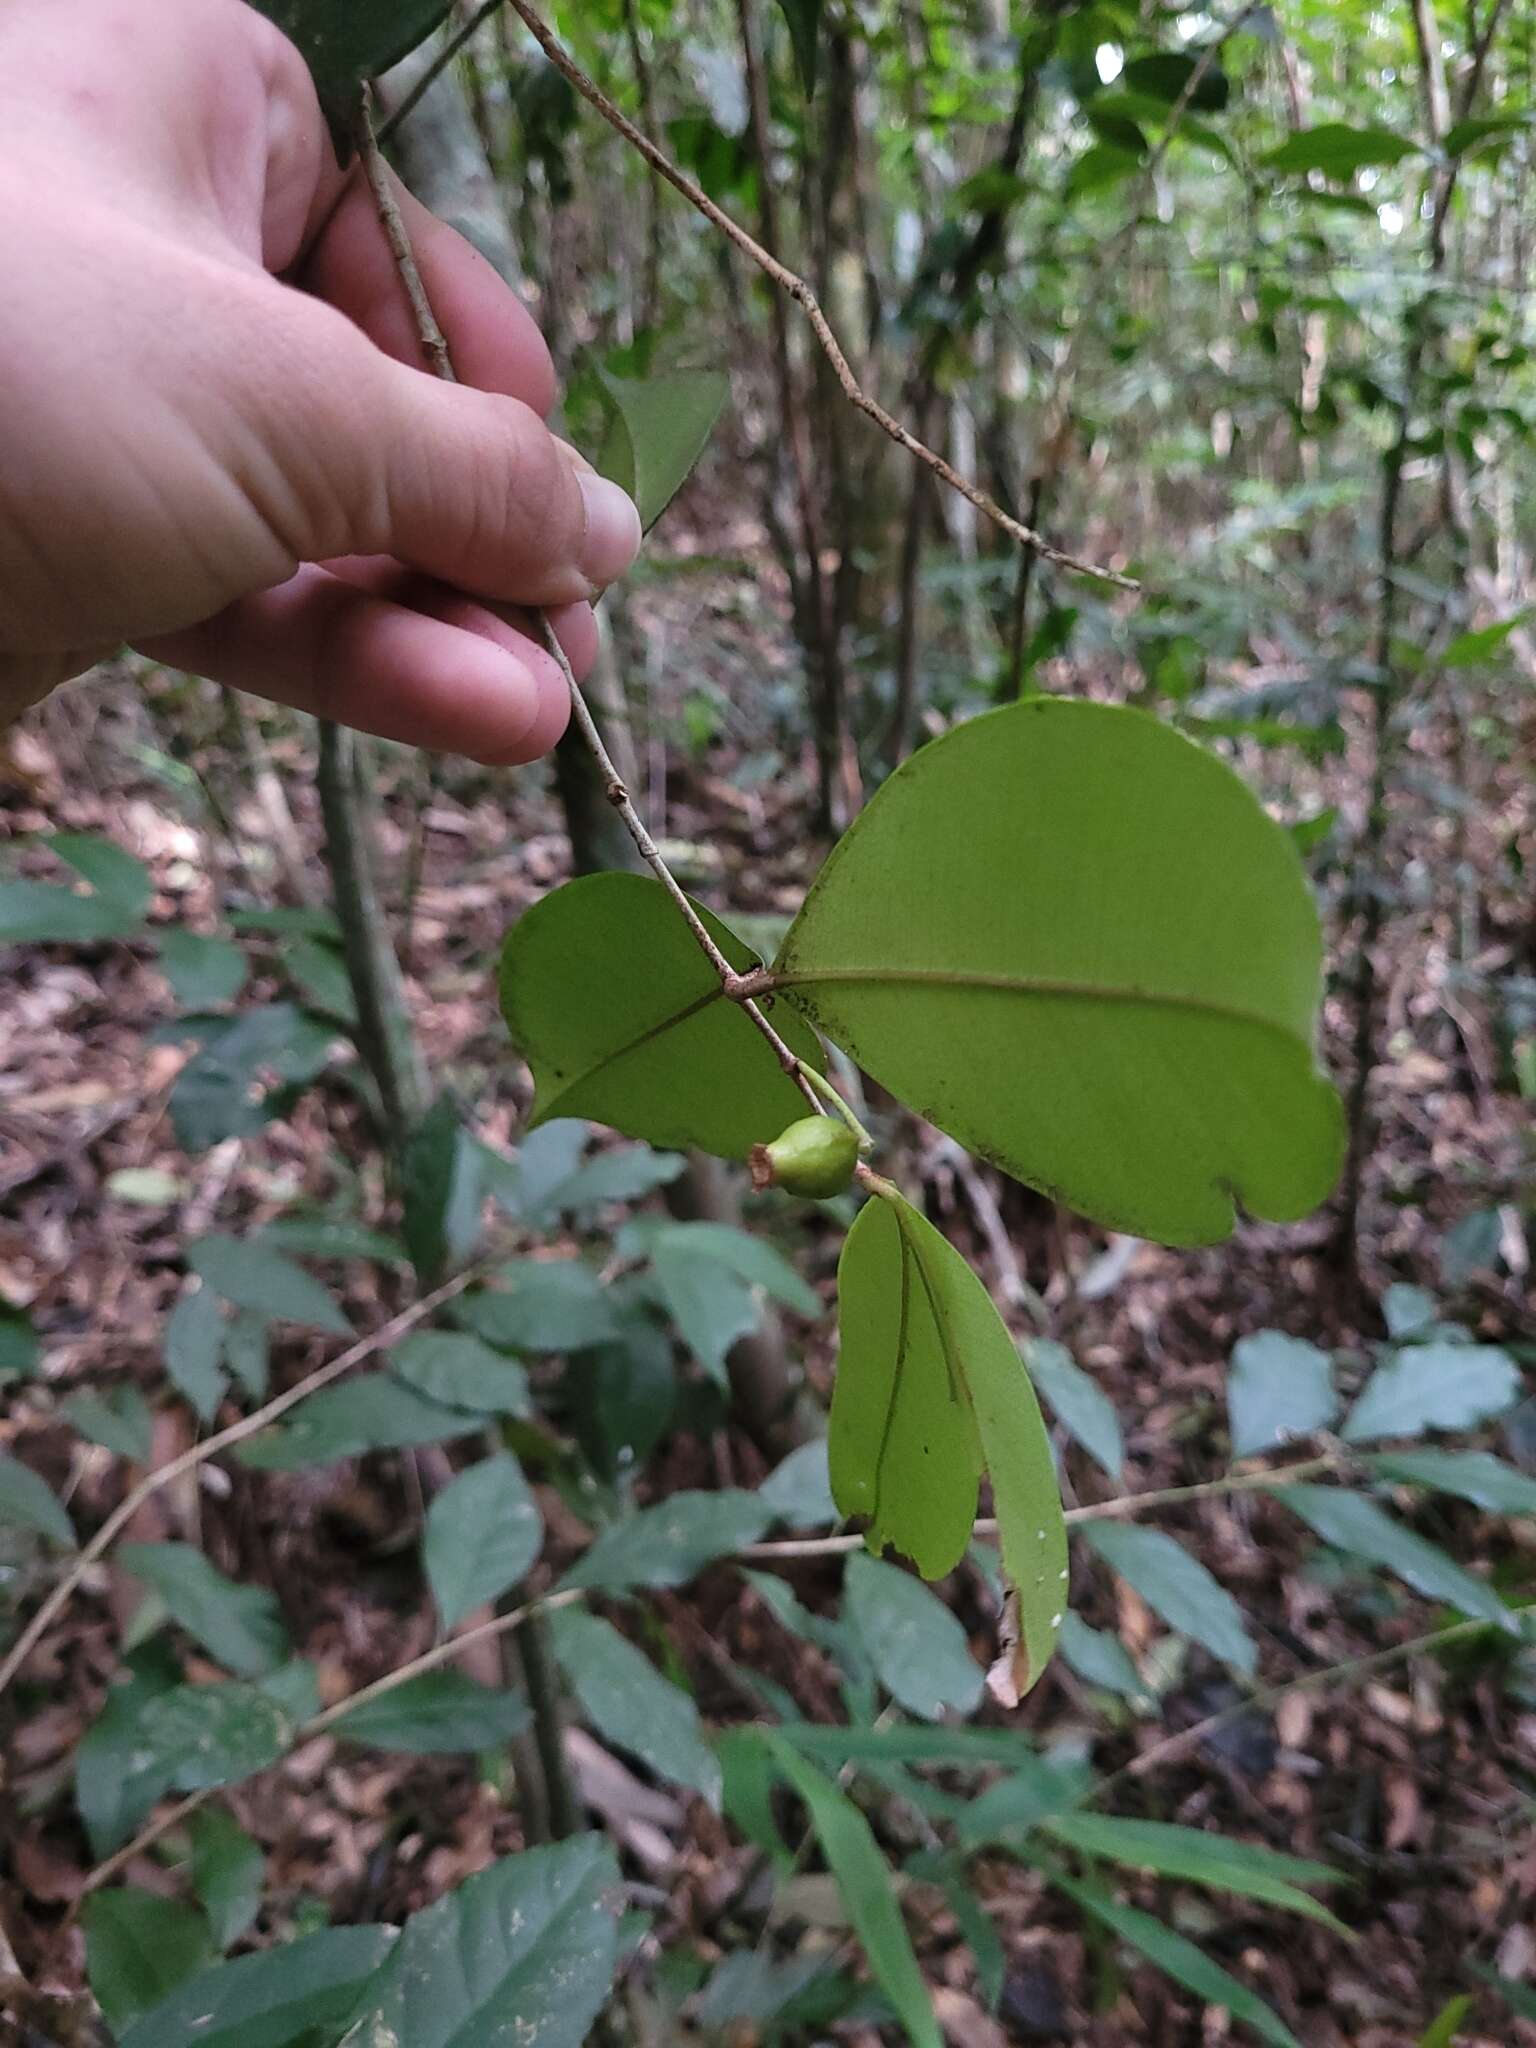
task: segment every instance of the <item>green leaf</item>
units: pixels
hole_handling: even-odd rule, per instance
[[[1498,1347],[1438,1341],[1406,1346],[1376,1370],[1341,1426],[1344,1440],[1353,1444],[1421,1434],[1429,1430],[1465,1430],[1506,1411],[1519,1399],[1523,1387],[1519,1369],[1507,1353]]]
[[[551,1645],[574,1690],[584,1715],[603,1738],[637,1757],[659,1776],[699,1791],[713,1808],[720,1807],[721,1767],[702,1735],[696,1706],[686,1692],[660,1675],[642,1652],[607,1621],[574,1608],[564,1608],[550,1616]]]
[[[478,1415],[495,1414],[527,1415],[530,1411],[527,1377],[522,1367],[474,1336],[434,1330],[413,1332],[388,1353],[390,1373],[423,1396],[444,1406],[469,1410]]]
[[[1263,159],[1270,169],[1285,174],[1320,173],[1332,181],[1345,182],[1362,169],[1393,166],[1418,149],[1411,139],[1378,127],[1356,127],[1333,121],[1296,132]]]
[[[798,75],[807,99],[814,97],[817,79],[823,0],[778,0],[788,25]]]
[[[772,1516],[758,1494],[728,1489],[713,1493],[682,1491],[656,1506],[627,1517],[603,1530],[586,1554],[567,1573],[561,1584],[620,1591],[632,1586],[675,1587],[686,1583],[714,1560],[732,1554],[762,1538]]]
[[[170,1785],[168,1764],[147,1752],[140,1729],[147,1704],[179,1683],[179,1664],[165,1643],[156,1641],[131,1652],[126,1661],[126,1676],[113,1680],[100,1713],[80,1741],[75,1756],[75,1797],[94,1857],[103,1858],[124,1844]]]
[[[225,1332],[224,1316],[217,1295],[209,1285],[198,1283],[179,1297],[167,1321],[164,1345],[164,1363],[168,1376],[204,1423],[210,1423],[217,1411],[227,1382],[221,1363]]]
[[[1198,66],[1205,61],[1201,52],[1156,51],[1126,63],[1120,81],[1124,91],[1145,95],[1171,107],[1183,99]],[[1218,112],[1225,108],[1230,97],[1230,82],[1218,64],[1206,63],[1187,103],[1195,113]]]
[[[831,1491],[827,1441],[822,1438],[803,1444],[784,1459],[758,1488],[759,1497],[771,1511],[774,1519],[792,1529],[816,1529],[830,1526],[840,1519]]]
[[[239,1781],[275,1764],[290,1746],[295,1732],[291,1719],[261,1688],[245,1682],[180,1685],[146,1703],[140,1723],[146,1746],[170,1767],[172,1787],[185,1792],[213,1789]]]
[[[1528,1516],[1536,1515],[1536,1480],[1484,1451],[1451,1452],[1428,1448],[1420,1451],[1378,1454],[1366,1460],[1370,1467],[1384,1479],[1421,1487],[1458,1497],[1492,1513]]]
[[[744,1159],[754,1143],[766,1143],[804,1112],[803,1099],[738,1005],[724,1000],[717,977],[659,882],[609,872],[580,878],[543,897],[515,924],[504,945],[500,977],[501,1003],[513,1044],[531,1068],[536,1085],[535,1124],[556,1117],[586,1116],[661,1147],[696,1146],[724,1157]],[[758,956],[707,910],[695,908],[733,969],[744,972],[761,966]],[[777,1015],[774,1022],[797,1056],[822,1063],[816,1040],[796,1018]]]
[[[1087,1683],[1117,1694],[1133,1702],[1144,1701],[1149,1697],[1149,1689],[1123,1643],[1111,1633],[1094,1629],[1070,1611],[1064,1618],[1058,1644],[1059,1653],[1075,1673]]]
[[[1503,1976],[1479,1961],[1474,1960],[1469,1965],[1470,1971],[1508,2004],[1511,2010],[1520,2016],[1536,2023],[1536,1987]]]
[[[868,1545],[877,1552],[889,1543],[912,1558],[926,1579],[951,1571],[969,1544],[983,1463],[991,1479],[1004,1568],[1020,1610],[1012,1676],[1020,1694],[1036,1681],[1049,1659],[1065,1606],[1067,1559],[1065,1531],[1049,1442],[1025,1365],[982,1284],[953,1247],[909,1203],[882,1195],[860,1210],[839,1264],[840,1361],[828,1435],[833,1494],[843,1514],[868,1517]]]
[[[301,994],[306,1007],[349,1028],[355,1028],[357,1023],[356,1004],[349,975],[341,952],[333,945],[314,938],[301,937],[284,948],[281,957],[282,968]]]
[[[1233,1459],[1249,1458],[1330,1426],[1340,1405],[1333,1386],[1331,1357],[1310,1343],[1267,1329],[1241,1339],[1233,1349],[1227,1387]]]
[[[1327,1544],[1389,1571],[1429,1599],[1441,1601],[1472,1617],[1489,1621],[1511,1632],[1518,1632],[1518,1624],[1493,1589],[1473,1577],[1438,1548],[1403,1526],[1367,1497],[1345,1489],[1304,1484],[1275,1489],[1274,1497],[1298,1515]]]
[[[529,1259],[518,1260],[501,1269],[500,1277],[511,1283],[504,1290],[479,1292],[461,1299],[453,1313],[492,1345],[532,1354],[574,1351],[615,1340],[622,1332],[606,1288],[593,1268],[580,1258]]]
[[[462,1121],[452,1096],[443,1094],[405,1140],[402,1167],[403,1237],[418,1274],[425,1285],[433,1285],[468,1256],[479,1239],[485,1193],[484,1152]]]
[[[891,2004],[912,2048],[943,2048],[942,2037],[894,1895],[885,1862],[865,1817],[837,1787],[809,1764],[776,1731],[764,1730],[760,1736],[782,1773],[803,1800],[846,1909],[876,1979]]]
[[[260,1588],[239,1585],[214,1567],[195,1547],[180,1542],[124,1544],[117,1555],[121,1567],[159,1595],[172,1619],[203,1645],[215,1660],[241,1677],[260,1677],[276,1669],[292,1652],[276,1596]]]
[[[846,1568],[844,1612],[857,1631],[882,1685],[904,1710],[926,1720],[939,1720],[947,1710],[969,1715],[981,1703],[984,1676],[970,1654],[964,1631],[953,1615],[923,1583],[895,1567],[863,1554],[849,1557]]]
[[[701,455],[730,392],[729,376],[722,371],[679,371],[635,379],[596,369],[593,376],[609,411],[609,427],[595,465],[601,474],[616,482],[636,501],[643,528],[648,531],[665,510]]]
[[[455,1669],[428,1671],[357,1707],[333,1724],[337,1736],[382,1750],[422,1755],[476,1753],[500,1746],[528,1725],[528,1708],[519,1696],[479,1684]]]
[[[240,1311],[231,1318],[224,1335],[224,1357],[226,1365],[243,1390],[252,1400],[259,1401],[266,1395],[269,1379],[268,1328],[266,1318],[257,1312]]]
[[[1137,710],[1041,697],[981,716],[920,749],[884,783],[827,859],[773,967],[774,983],[892,1093],[973,1149],[1107,1226],[1177,1244],[1211,1243],[1231,1230],[1236,1204],[1275,1221],[1302,1217],[1329,1191],[1342,1153],[1340,1104],[1312,1060],[1321,950],[1317,916],[1293,842],[1228,769],[1192,742]]]
[[[1021,1347],[1030,1379],[1068,1433],[1080,1443],[1111,1478],[1118,1481],[1123,1477],[1124,1449],[1121,1425],[1113,1405],[1088,1373],[1078,1366],[1064,1346],[1044,1340],[1029,1340]]]
[[[341,121],[355,104],[360,83],[389,69],[425,39],[450,10],[451,0],[369,0],[366,6],[354,0],[255,0],[255,4],[297,44],[311,71],[321,101],[334,121]]]
[[[191,1816],[187,1824],[191,1847],[191,1875],[193,1888],[212,1928],[215,1946],[222,1951],[240,1939],[254,1924],[260,1905],[265,1862],[263,1849],[223,1809],[210,1804]]]
[[[1472,1994],[1461,1994],[1448,2000],[1429,2028],[1419,2038],[1416,2048],[1453,2048],[1466,2018],[1474,2003]]]
[[[391,1236],[346,1216],[298,1214],[281,1217],[263,1229],[262,1242],[279,1249],[321,1259],[344,1260],[360,1259],[380,1263],[397,1263],[407,1257],[403,1246]]]
[[[497,2041],[524,2048],[580,2048],[608,1995],[617,1956],[614,1906],[621,1880],[610,1849],[597,1836],[582,1837],[507,1858],[470,1879],[438,1903],[411,1917],[364,2003],[364,2017],[380,2019],[408,2048],[488,2048]]]
[[[243,950],[227,941],[172,927],[157,934],[161,967],[178,1001],[189,1010],[207,1010],[234,1002],[244,986],[248,975],[248,962]]]
[[[1295,2035],[1262,2000],[1208,1958],[1200,1949],[1153,1917],[1121,1903],[1098,1886],[1070,1879],[1051,1869],[1049,1881],[1173,1979],[1210,2006],[1222,2007],[1274,2048],[1302,2048]]]
[[[297,1323],[339,1336],[352,1335],[350,1324],[324,1288],[311,1275],[286,1256],[257,1240],[239,1240],[214,1234],[195,1241],[186,1247],[186,1263],[207,1285],[238,1308],[258,1312],[273,1319]]]
[[[86,1940],[86,1970],[91,1989],[109,2024],[117,2031],[159,2003],[207,1960],[210,1945],[208,1925],[197,1910],[138,1889],[118,1888],[97,1891],[86,1898],[82,1911]]]
[[[1405,1283],[1392,1283],[1383,1292],[1380,1305],[1388,1333],[1392,1339],[1400,1341],[1425,1331],[1437,1321],[1438,1305],[1434,1296],[1425,1288]]]
[[[1083,1767],[1056,1764],[1028,1752],[1008,1762],[1008,1775],[997,1781],[963,1808],[957,1819],[957,1834],[966,1851],[996,1845],[1017,1854],[1045,1818],[1078,1805],[1088,1788],[1090,1776]]]
[[[1213,1656],[1249,1675],[1255,1669],[1257,1653],[1236,1603],[1196,1558],[1164,1531],[1104,1519],[1083,1523],[1077,1531],[1097,1554],[1128,1583],[1171,1628],[1201,1643]]]
[[[1301,1887],[1341,1882],[1340,1874],[1325,1865],[1290,1856],[1212,1832],[1151,1821],[1075,1812],[1049,1816],[1041,1824],[1055,1839],[1083,1855],[1249,1897],[1316,1920],[1344,1933],[1338,1919]]]
[[[325,1929],[269,1950],[241,1957],[194,1976],[124,2034],[119,2048],[172,2048],[172,2044],[197,2042],[197,2048],[301,2048],[317,2030],[341,2026],[397,1938],[395,1928],[366,1926]]]
[[[62,1403],[61,1414],[81,1435],[136,1463],[147,1463],[152,1447],[153,1420],[149,1408],[137,1388],[125,1383],[98,1390],[86,1388]]]
[[[1503,649],[1511,634],[1529,621],[1530,611],[1522,610],[1509,618],[1484,628],[1466,632],[1453,638],[1439,658],[1438,666],[1449,669],[1477,666],[1495,656]]]
[[[242,1463],[259,1470],[294,1470],[384,1450],[448,1441],[478,1431],[492,1418],[430,1400],[387,1373],[364,1373],[341,1384],[323,1389],[296,1406],[285,1423],[241,1445],[236,1453]]]
[[[327,1064],[336,1038],[336,1028],[305,1016],[294,1005],[284,1003],[246,1010],[229,1019],[199,1020],[200,1049],[178,1075],[169,1103],[176,1140],[186,1151],[199,1152],[229,1137],[248,1135],[262,1128],[281,1106],[281,1093],[267,1081],[269,1074],[292,1086],[311,1079]]]
[[[0,1386],[17,1379],[30,1377],[36,1372],[41,1356],[41,1346],[29,1316],[25,1311],[0,1301]]]
[[[758,1327],[761,1319],[757,1288],[805,1316],[820,1316],[823,1304],[792,1267],[765,1243],[735,1228],[708,1221],[627,1226],[618,1239],[621,1252],[643,1247],[648,1253],[658,1294],[686,1343],[709,1373],[723,1384],[726,1358],[737,1339]]]
[[[151,895],[150,875],[141,863],[107,842],[77,834],[60,834],[41,842],[91,884],[94,893],[82,897],[70,887],[27,880],[0,883],[0,944],[90,943],[132,935],[140,929]]]
[[[427,1515],[423,1546],[425,1571],[445,1630],[450,1631],[474,1608],[494,1601],[520,1581],[537,1558],[544,1537],[541,1516],[516,1458],[504,1452],[488,1457],[459,1475],[433,1499]]]
[[[0,1454],[0,1523],[26,1528],[63,1548],[75,1548],[77,1540],[68,1513],[49,1487],[36,1473],[8,1455]]]

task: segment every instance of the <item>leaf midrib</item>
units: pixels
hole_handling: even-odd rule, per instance
[[[1153,989],[1133,984],[1104,983],[961,968],[926,968],[895,966],[801,968],[776,964],[761,984],[764,993],[799,990],[824,985],[884,985],[892,987],[943,987],[980,990],[1046,1000],[1089,1001],[1191,1011],[1232,1023],[1296,1036],[1288,1025],[1260,1012],[1185,992]]]

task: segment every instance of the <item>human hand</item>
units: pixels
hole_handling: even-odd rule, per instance
[[[531,317],[483,257],[401,191],[399,197],[424,281],[463,382],[451,386],[430,375],[365,177],[337,166],[305,65],[285,37],[238,0],[5,0],[0,30],[0,722],[125,641],[160,660],[391,738],[511,764],[550,748],[567,722],[568,688],[520,607],[546,607],[579,676],[596,654],[590,599],[630,565],[641,540],[635,508],[543,426],[556,391],[550,357]]]

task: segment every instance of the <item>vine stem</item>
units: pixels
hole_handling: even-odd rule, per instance
[[[636,808],[545,612],[536,613],[542,645],[557,665],[567,685],[574,721],[602,776],[605,793],[645,863],[668,894],[719,979],[723,996],[739,1005],[772,1050],[779,1065],[818,1114],[829,1113],[806,1079],[797,1056],[770,1022],[753,995],[756,982],[734,969],[671,871]],[[374,203],[415,321],[421,344],[435,374],[444,381],[457,382],[450,350],[427,293],[372,118],[371,103],[366,91],[355,124],[355,139]]]
[[[894,441],[1013,540],[1060,567],[1133,593],[1142,590],[1140,582],[1132,576],[1063,551],[1011,514],[975,482],[961,473],[888,411],[860,385],[819,302],[807,281],[780,261],[717,203],[614,103],[572,57],[528,0],[506,0],[539,44],[552,65],[650,167],[735,246],[784,294],[799,305],[847,400]],[[435,62],[393,115],[385,133],[409,111],[429,83],[504,0],[487,0],[458,34],[446,43]]]
[[[1070,1526],[1099,1520],[1126,1519],[1156,1508],[1184,1505],[1195,1500],[1270,1490],[1340,1471],[1349,1461],[1340,1454],[1327,1453],[1258,1473],[1229,1476],[1185,1486],[1119,1496],[1100,1503],[1064,1510],[1063,1520]],[[743,1560],[766,1562],[842,1555],[862,1547],[866,1539],[861,1532],[823,1537],[764,1542],[746,1547],[738,1554]],[[980,1518],[973,1525],[973,1536],[995,1536],[999,1526],[995,1518]],[[871,1174],[866,1183],[873,1194],[881,1194],[890,1187]]]
[[[74,1558],[0,1663],[0,1694],[9,1685],[46,1630],[93,1567],[147,1501],[208,1460],[256,1434],[309,1395],[339,1379],[353,1367],[386,1348],[478,1278],[493,1260],[466,1270],[418,1300],[372,1333],[260,1408],[196,1444],[148,1474],[126,1496]]]

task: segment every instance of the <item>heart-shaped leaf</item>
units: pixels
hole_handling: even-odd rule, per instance
[[[975,719],[919,751],[890,778],[836,846],[782,945],[772,981],[895,1095],[987,1158],[1110,1227],[1182,1245],[1215,1241],[1231,1229],[1236,1205],[1277,1221],[1301,1217],[1329,1192],[1342,1153],[1340,1107],[1311,1054],[1321,957],[1317,917],[1293,843],[1231,772],[1199,747],[1140,711],[1040,697]]]
[[[514,926],[504,946],[500,974],[501,1005],[514,1044],[533,1072],[536,1089],[534,1124],[558,1117],[589,1117],[662,1147],[693,1145],[725,1157],[742,1158],[804,1113],[804,1099],[739,1006],[724,999],[716,974],[659,882],[619,872],[573,880],[537,903]],[[761,964],[757,955],[708,911],[698,913],[732,968],[745,973]],[[774,1021],[798,1056],[821,1064],[819,1046],[799,1020],[780,1011]]]

